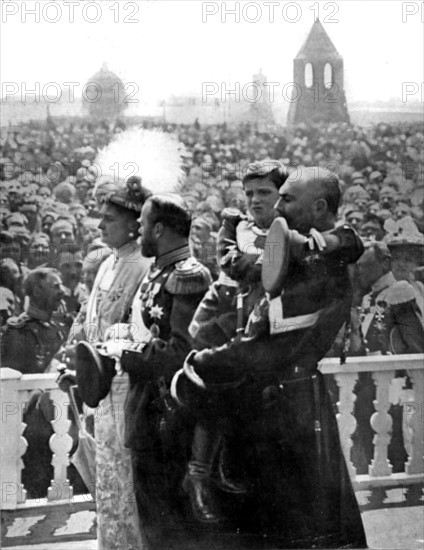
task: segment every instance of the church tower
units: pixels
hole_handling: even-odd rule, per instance
[[[288,115],[288,125],[294,125],[299,123],[324,122],[349,122],[349,118],[344,90],[343,59],[336,49],[318,18],[314,23],[305,42],[294,60],[294,87]]]

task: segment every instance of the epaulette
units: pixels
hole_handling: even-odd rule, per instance
[[[212,278],[208,269],[196,259],[194,257],[190,257],[185,260],[176,263],[175,268],[168,278],[165,284],[165,289],[172,294],[196,294],[207,291],[212,282]]]
[[[415,299],[414,291],[412,286],[408,281],[403,280],[401,281],[397,281],[389,287],[378,297],[378,301],[383,300],[390,306],[397,305],[408,302]]]
[[[18,316],[14,316],[10,317],[7,321],[7,326],[13,328],[20,328],[24,327],[27,322],[31,320],[31,317],[25,312]]]

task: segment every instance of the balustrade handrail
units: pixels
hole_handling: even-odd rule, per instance
[[[1,498],[0,509],[15,509],[25,506],[26,494],[21,482],[22,458],[27,449],[27,444],[23,436],[25,425],[22,421],[23,405],[31,391],[36,390],[49,391],[51,400],[64,411],[52,424],[54,431],[50,444],[53,453],[54,479],[55,484],[60,487],[60,499],[55,498],[56,491],[52,489],[47,498],[49,502],[68,502],[72,500],[72,488],[67,480],[67,470],[72,440],[68,433],[70,425],[67,415],[69,397],[56,386],[57,373],[26,374],[4,367],[0,372],[1,389],[0,396],[2,415],[0,427],[2,443],[0,447],[1,463]],[[396,370],[406,370],[414,383],[415,400],[422,408],[423,398],[424,354],[380,356],[348,357],[345,364],[341,365],[339,358],[326,358],[320,363],[319,368],[323,374],[334,375],[340,390],[338,422],[343,451],[354,484],[364,486],[364,476],[356,476],[356,471],[350,460],[351,438],[356,426],[353,411],[355,396],[353,390],[360,372],[371,372],[375,382],[377,391],[375,421],[376,430],[375,451],[373,463],[370,467],[369,478],[380,478],[385,484],[392,474],[387,458],[387,436],[381,431],[382,419],[387,419],[387,412],[390,405],[388,389]],[[413,452],[406,466],[404,478],[416,479],[424,476],[422,420],[417,413],[411,422]],[[392,478],[398,480],[403,477],[395,474]]]
[[[424,354],[404,354],[400,355],[376,355],[347,357],[345,364],[341,365],[339,358],[326,358],[321,361],[319,365],[320,371],[324,374],[372,372],[392,370],[411,370],[424,369]]]

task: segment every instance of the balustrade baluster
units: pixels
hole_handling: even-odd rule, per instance
[[[27,447],[27,443],[22,434],[26,426],[22,421],[22,397],[19,393],[19,383],[22,376],[20,372],[4,367],[1,371],[1,390],[0,394],[1,408],[1,443],[0,447],[1,465],[1,505],[2,509],[15,509],[18,504],[25,502],[26,498],[26,492],[21,482],[22,478],[23,461],[21,457],[25,454]]]
[[[373,403],[376,411],[371,417],[370,422],[371,426],[376,433],[373,440],[374,446],[374,457],[369,468],[369,475],[374,477],[392,475],[392,466],[388,459],[388,448],[391,438],[391,432],[393,421],[388,411],[391,405],[389,397],[389,387],[394,376],[395,370],[388,371],[378,371],[371,373],[376,385],[376,398]]]
[[[55,419],[51,422],[54,432],[50,439],[50,447],[53,453],[52,464],[54,468],[54,477],[52,484],[49,488],[47,497],[49,501],[67,500],[71,500],[73,496],[73,489],[67,477],[67,468],[70,464],[69,455],[73,443],[72,439],[68,433],[71,423],[68,418],[69,398],[67,394],[58,389],[51,389],[50,395],[55,407]]]
[[[408,423],[412,430],[411,449],[411,454],[406,464],[405,470],[407,474],[420,474],[424,473],[424,436],[423,431],[424,409],[424,370],[409,370],[408,374],[412,380],[414,392],[414,401],[403,405],[406,407],[404,418]]]
[[[353,391],[358,378],[358,373],[339,373],[334,375],[337,384],[340,389],[339,395],[338,408],[339,412],[337,416],[342,449],[350,476],[355,478],[356,474],[356,470],[350,458],[351,450],[353,445],[352,436],[356,429],[357,423],[353,415],[354,405],[356,397]]]

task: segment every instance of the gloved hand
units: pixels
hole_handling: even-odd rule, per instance
[[[60,373],[56,381],[60,389],[64,392],[69,394],[70,387],[76,385],[76,371],[68,369],[64,364],[63,367],[57,369]]]
[[[102,354],[119,360],[121,358],[123,350],[129,348],[133,342],[131,325],[126,323],[116,323],[110,327],[106,333],[104,342],[98,346],[99,352]]]
[[[127,340],[116,339],[112,339],[106,341],[98,346],[98,350],[101,355],[105,355],[112,358],[116,359],[120,359],[122,355],[124,349],[128,349],[130,342]]]
[[[67,345],[64,351],[64,361],[68,369],[75,370],[76,367],[75,362],[75,355],[76,345],[72,344],[71,345]]]

